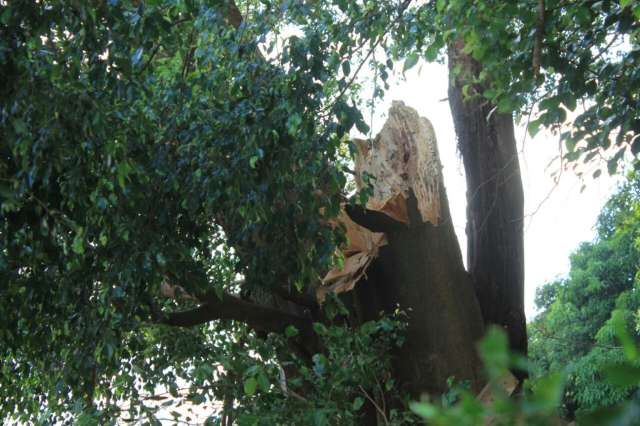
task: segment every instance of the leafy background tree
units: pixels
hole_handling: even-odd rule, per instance
[[[634,172],[605,206],[596,225],[596,237],[593,242],[582,244],[571,257],[571,268],[567,277],[547,284],[537,291],[536,303],[541,312],[529,326],[531,360],[537,368],[537,374],[565,370],[569,374],[562,405],[569,416],[574,417],[577,411],[612,405],[629,397],[638,387],[620,389],[604,381],[603,366],[625,360],[623,349],[615,340],[612,313],[615,309],[635,336],[639,337],[640,300],[638,296],[640,281],[640,178]]]

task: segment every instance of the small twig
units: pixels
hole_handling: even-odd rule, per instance
[[[377,376],[374,376],[374,380],[376,381],[376,385],[380,394],[381,401],[382,405],[382,408],[383,412],[386,412],[386,401],[385,399],[383,390],[381,385],[377,378]]]
[[[412,0],[405,0],[400,7],[399,14],[385,29],[382,36],[378,37],[356,69],[351,77],[346,84],[334,99],[332,103],[324,108],[323,112],[330,110],[352,85],[357,77],[361,69],[380,44],[392,26],[396,24],[404,15],[403,14],[407,7],[408,7]]]
[[[189,36],[188,43],[188,48],[187,53],[184,60],[182,70],[182,76],[183,80],[185,78],[189,68],[193,53],[195,49],[192,45],[194,36],[195,30],[192,30]]]
[[[138,74],[141,74],[146,70],[153,60],[159,49],[161,45],[157,44],[152,51],[149,58],[143,66],[139,71]]]
[[[380,407],[371,397],[362,386],[363,385],[359,385],[359,388],[367,400],[369,400],[375,408],[378,413],[380,414],[384,421],[385,426],[386,425],[390,424],[389,423],[388,419],[385,413]]]
[[[552,339],[560,342],[564,344],[564,346],[569,346],[569,344],[565,338],[561,337],[549,332],[542,326],[537,325],[533,327],[541,334],[546,338]],[[621,350],[624,348],[621,346],[614,346],[601,344],[597,342],[589,342],[586,344],[591,344],[592,347],[598,347],[602,349],[615,350]]]
[[[525,214],[525,218],[526,217],[530,219],[527,228],[531,225],[531,220],[538,212],[541,208],[549,199],[553,193],[557,189],[559,185],[560,179],[562,177],[563,169],[562,143],[563,142],[559,141],[560,159],[560,170],[558,176],[554,180],[554,184],[551,188],[546,195],[537,206],[532,213]]]
[[[282,366],[278,365],[279,375],[279,380],[280,387],[282,391],[285,395],[293,397],[303,402],[308,402],[308,400],[299,394],[292,390],[288,388],[286,374]]]
[[[64,213],[56,209],[51,209],[41,200],[31,193],[28,198],[38,203],[48,215],[54,218],[59,216],[61,219],[70,229],[75,231],[77,227],[76,223],[65,215]]]
[[[592,63],[596,61],[602,57],[609,49],[614,43],[617,39],[619,35],[619,33],[615,33],[611,40],[603,49],[599,51],[598,55],[592,59]]]

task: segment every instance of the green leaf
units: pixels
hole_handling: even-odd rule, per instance
[[[139,47],[134,53],[131,57],[131,62],[133,66],[137,66],[140,63],[144,49],[143,47]]]
[[[350,74],[351,69],[350,68],[350,62],[348,61],[344,61],[342,64],[342,70],[345,76],[349,76]]]
[[[166,259],[162,253],[157,253],[156,256],[156,260],[159,266],[164,267],[167,265]]]
[[[504,373],[509,366],[509,352],[508,341],[505,331],[496,326],[491,326],[488,330],[485,336],[480,342],[478,346],[480,355],[491,377],[496,377]]]
[[[614,175],[618,167],[618,158],[614,156],[614,157],[608,160],[607,161],[607,168],[608,172],[610,175]]]
[[[5,8],[1,14],[0,15],[0,23],[4,25],[6,25],[8,24],[11,17],[11,8],[5,6]]]
[[[72,243],[72,248],[73,252],[80,255],[84,254],[84,231],[83,227],[79,227],[76,232],[76,234]]]
[[[564,376],[560,373],[553,373],[539,379],[534,386],[534,391],[533,402],[539,407],[537,408],[546,411],[552,411],[559,405],[563,395],[564,387]]]
[[[640,367],[631,365],[627,363],[621,364],[610,364],[603,367],[603,371],[608,381],[613,384],[621,387],[634,386],[640,384]]]
[[[432,44],[426,49],[425,54],[425,58],[428,62],[432,62],[436,60],[440,51],[440,46],[439,46],[435,44]]]
[[[564,96],[562,102],[562,103],[569,111],[573,111],[575,110],[577,105],[577,101],[575,95],[571,92],[567,92]]]
[[[23,120],[21,119],[16,119],[12,122],[15,132],[19,135],[26,134],[28,130],[27,126]]]
[[[410,402],[409,406],[412,411],[419,416],[426,420],[434,419],[438,414],[438,408],[430,403],[424,402]]]
[[[637,135],[633,141],[631,145],[631,151],[634,156],[636,156],[640,155],[640,135]]]
[[[317,322],[315,323],[313,323],[313,329],[315,332],[317,334],[322,336],[327,334],[328,330],[324,324]]]
[[[515,104],[514,100],[509,97],[505,96],[498,101],[497,107],[498,111],[504,113],[508,113],[512,112],[515,108]]]
[[[285,328],[285,336],[288,338],[294,337],[298,335],[299,333],[298,329],[295,326],[291,325],[290,325]]]
[[[531,120],[527,126],[527,130],[529,134],[532,138],[536,136],[540,129],[541,123],[539,120]]]
[[[419,58],[418,54],[414,52],[414,53],[409,54],[405,60],[403,68],[403,73],[414,67],[417,63],[419,59]]]
[[[257,389],[258,383],[255,377],[248,377],[244,382],[244,393],[249,396],[254,395]]]
[[[633,339],[628,331],[623,311],[617,309],[612,312],[611,321],[617,337],[623,345],[624,354],[629,361],[634,361],[638,359],[638,349]]]
[[[269,390],[269,381],[265,373],[261,371],[257,376],[257,383],[260,389],[264,392],[268,392]]]
[[[15,193],[12,189],[10,185],[6,185],[2,183],[0,183],[0,198],[4,198],[8,200],[11,200],[15,198]]]
[[[357,120],[355,124],[357,129],[357,130],[366,135],[367,134],[369,133],[370,129],[370,128],[366,122],[363,121],[365,120],[359,119],[361,120]]]
[[[362,397],[356,397],[353,402],[352,405],[352,410],[357,411],[363,406],[365,401],[364,400]]]
[[[295,136],[302,122],[302,117],[297,113],[292,113],[289,117],[287,121],[287,129],[289,134],[293,136]]]
[[[125,189],[126,185],[126,181],[129,174],[131,170],[131,166],[125,161],[123,161],[118,164],[116,172],[119,186],[123,189]]]

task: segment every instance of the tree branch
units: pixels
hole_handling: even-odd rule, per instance
[[[232,26],[237,29],[239,28],[243,20],[242,15],[235,2],[232,0],[227,3],[226,10],[226,16],[228,23]]]
[[[222,300],[214,292],[198,295],[197,299],[203,303],[196,308],[188,310],[168,313],[165,312],[159,320],[160,323],[181,327],[188,327],[219,319],[237,320],[245,323],[257,331],[272,332],[281,332],[289,325],[293,325],[301,331],[311,328],[311,320],[305,317],[292,314],[273,308],[246,301],[230,294],[223,294]]]
[[[404,223],[397,221],[384,213],[378,211],[366,209],[366,208],[360,205],[352,204],[346,204],[344,208],[346,213],[355,223],[368,229],[373,232],[392,232],[405,230],[408,228]]]

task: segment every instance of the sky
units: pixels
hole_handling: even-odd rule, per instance
[[[526,135],[524,123],[516,126],[516,133],[525,199],[525,309],[528,320],[532,320],[536,312],[534,301],[535,289],[543,284],[568,273],[570,255],[582,241],[591,241],[594,237],[594,226],[601,209],[618,184],[620,176],[610,177],[605,170],[598,179],[579,179],[571,169],[562,171],[556,184],[553,173],[560,170],[558,137],[548,132],[540,131],[534,139]],[[447,65],[434,63],[421,63],[407,72],[405,76],[397,75],[389,78],[390,88],[386,93],[383,101],[378,102],[370,123],[372,134],[376,134],[384,123],[386,112],[394,100],[402,101],[432,122],[437,136],[446,187],[455,228],[464,257],[466,248],[465,224],[466,220],[466,186],[462,161],[456,149],[455,131],[447,97]]]

